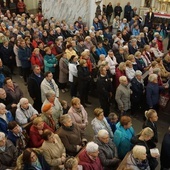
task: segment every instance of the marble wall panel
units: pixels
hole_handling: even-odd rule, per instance
[[[82,17],[84,22],[88,22],[90,13],[90,0],[42,0],[42,8],[44,17],[48,19],[51,17],[53,17],[58,20],[60,21],[63,19],[65,19],[68,23],[72,23],[77,20],[77,19],[80,15]]]

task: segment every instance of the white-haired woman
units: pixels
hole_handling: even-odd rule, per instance
[[[157,111],[159,107],[158,108],[159,99],[159,95],[160,91],[164,89],[164,88],[168,88],[168,86],[162,87],[164,86],[159,86],[158,83],[158,75],[154,74],[150,74],[148,80],[149,81],[146,88],[146,99],[148,107],[151,109],[151,108],[156,110]]]
[[[0,132],[2,132],[6,134],[8,133],[8,123],[11,121],[13,121],[13,117],[11,113],[11,112],[6,110],[6,106],[2,103],[0,103]]]
[[[115,99],[118,105],[118,107],[122,114],[123,113],[124,113],[130,109],[131,107],[130,95],[131,93],[130,87],[128,85],[128,81],[126,76],[121,76],[119,79],[120,84],[119,85],[117,89],[116,88],[116,92]]]
[[[89,142],[86,146],[85,150],[82,151],[79,155],[79,164],[83,166],[83,170],[87,170],[91,169],[98,170],[103,170],[103,168],[100,160],[98,156],[99,152],[99,147],[96,143],[92,142]]]
[[[38,113],[29,102],[27,98],[21,98],[17,106],[16,115],[15,119],[17,123],[18,122],[21,125],[25,124],[32,121],[37,117]]]
[[[155,155],[151,154],[150,149],[154,148],[150,146],[149,143],[153,137],[154,135],[154,131],[149,127],[144,128],[138,135],[137,135],[132,138],[131,141],[134,145],[138,145],[143,146],[146,148],[147,160],[148,158],[150,168],[153,170],[155,169],[158,164],[157,160],[155,159],[159,156],[157,155]]]
[[[111,139],[110,140],[109,134],[106,129],[101,129],[95,137],[94,140],[99,146],[99,157],[102,164],[105,170],[109,170],[113,168],[113,166],[116,170],[116,166],[117,168],[120,162],[119,158],[118,160],[117,150],[115,145]]]
[[[133,148],[132,153],[131,152],[127,159],[127,167],[128,169],[139,170],[143,169],[144,170],[150,170],[149,164],[147,159],[146,148],[143,146],[137,145]]]
[[[59,127],[59,119],[62,114],[63,114],[63,110],[61,104],[56,96],[54,91],[53,90],[49,90],[46,94],[46,98],[42,106],[42,111],[43,109],[43,107],[47,104],[51,104],[52,112],[51,114],[55,121],[56,127],[57,130]]]

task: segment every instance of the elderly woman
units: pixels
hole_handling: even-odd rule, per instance
[[[135,76],[131,81],[131,87],[130,87],[132,91],[131,98],[131,112],[134,116],[138,110],[139,112],[139,109],[143,108],[144,90],[144,83],[142,77],[142,72],[138,70],[135,72]]]
[[[82,167],[81,165],[78,165],[78,159],[74,157],[68,157],[65,162],[64,165],[65,170],[74,170],[81,169],[79,167],[83,168]]]
[[[35,150],[31,148],[27,148],[23,153],[22,158],[21,156],[24,165],[23,168],[23,170],[27,170],[29,169],[33,170],[42,169],[47,170],[51,170],[51,169],[50,165],[48,165],[43,156],[40,150],[36,149],[38,150]]]
[[[79,164],[83,166],[83,170],[90,170],[88,169],[95,170],[103,170],[103,168],[100,160],[98,154],[99,156],[99,147],[96,143],[92,142],[89,142],[86,146],[86,148],[80,153],[78,159],[79,157]]]
[[[158,164],[157,160],[155,159],[159,156],[157,155],[155,155],[151,154],[150,149],[154,148],[150,146],[149,147],[148,142],[153,138],[154,134],[154,131],[149,127],[147,127],[143,129],[138,135],[133,137],[131,140],[132,144],[137,145],[144,146],[146,150],[147,158],[149,162],[150,168],[154,170]]]
[[[66,52],[67,58],[69,61],[71,57],[72,56],[74,55],[77,56],[76,52],[73,48],[71,44],[68,44],[66,47],[65,54]]]
[[[120,83],[119,78],[122,76],[126,76],[125,70],[126,68],[126,63],[123,62],[122,61],[116,69],[115,80],[116,89],[118,87]]]
[[[52,131],[53,132],[55,131],[49,127],[43,120],[41,117],[38,117],[33,120],[33,124],[31,125],[29,134],[30,138],[30,146],[33,147],[41,147],[41,146],[44,141],[44,138],[43,140],[42,135],[45,129],[48,129]]]
[[[33,52],[32,53],[31,59],[29,60],[31,60],[31,64],[34,65],[38,65],[40,68],[42,72],[44,68],[44,60],[41,54],[40,53],[40,49],[39,48],[35,48]]]
[[[91,121],[91,124],[95,134],[96,135],[98,134],[99,130],[104,129],[108,131],[109,135],[110,138],[113,139],[113,133],[110,126],[107,121],[105,117],[104,118],[104,114],[103,109],[99,108],[96,108],[94,111],[95,118]]]
[[[93,43],[91,41],[91,37],[90,36],[86,36],[85,39],[84,44],[86,47],[86,48],[90,50],[93,45]]]
[[[70,115],[73,122],[74,123],[78,125],[81,130],[85,130],[88,124],[88,115],[86,111],[82,105],[81,106],[80,99],[76,97],[77,98],[73,98],[71,102],[71,106],[72,105],[69,110],[68,113]]]
[[[64,53],[61,58],[59,62],[59,81],[61,90],[64,94],[67,90],[68,91],[66,88],[68,80],[69,69],[68,67],[69,61],[68,61],[66,53]]]
[[[94,142],[98,144],[99,146],[99,157],[102,164],[104,168],[104,170],[116,169],[118,166],[120,162],[120,161],[117,157],[117,151],[116,147],[113,142],[109,137],[109,132],[108,134],[107,130],[103,129],[101,131],[100,129],[98,133],[95,137]]]
[[[112,24],[113,29],[113,31],[112,29],[113,34],[117,34],[118,29],[119,31],[120,25],[120,17],[119,16],[115,16],[115,18],[113,20],[113,26]]]
[[[11,121],[13,121],[13,117],[11,113],[11,112],[6,110],[6,106],[2,103],[0,103],[0,131],[6,134],[8,133],[8,123]]]
[[[147,170],[150,170],[149,164],[147,159],[146,148],[143,146],[137,145],[133,148],[132,153],[130,153],[127,159],[127,163],[126,161],[127,166],[125,166],[129,169],[138,170],[144,169]]]
[[[154,108],[152,109],[158,110],[159,106],[158,107],[159,99],[159,95],[160,91],[164,89],[164,88],[168,88],[168,86],[162,87],[164,86],[159,86],[158,83],[158,76],[155,74],[150,74],[148,80],[149,81],[146,88],[146,98],[147,104],[149,108]]]
[[[58,135],[51,132],[50,130],[46,129],[42,134],[44,141],[41,148],[43,150],[43,154],[45,159],[47,162],[53,169],[58,170],[62,168],[66,158],[66,152],[63,144],[60,139]]]
[[[27,98],[21,98],[17,106],[16,115],[15,119],[17,123],[18,122],[21,125],[23,125],[32,121],[38,116],[38,114],[37,110],[35,110],[29,102]]]
[[[131,139],[134,135],[134,130],[132,126],[132,119],[128,116],[123,116],[120,118],[120,122],[117,123],[116,128],[117,128],[114,134],[114,142],[118,150],[118,157],[121,159],[123,159],[128,152],[132,149],[132,145],[130,141]]]
[[[66,149],[66,153],[71,156],[75,156],[80,150],[84,144],[84,143],[88,141],[82,137],[84,137],[84,134],[78,126],[72,122],[70,115],[66,114],[60,117],[60,120],[61,126],[58,132],[58,134],[60,138]]]
[[[1,147],[0,152],[0,169],[2,170],[11,169],[15,169],[17,157],[18,155],[17,148],[13,145],[11,141],[6,139],[5,134],[2,132],[0,132],[0,149]]]
[[[118,107],[121,112],[122,113],[126,113],[131,107],[130,95],[131,93],[130,87],[128,85],[128,81],[126,77],[125,76],[121,76],[119,79],[120,84],[119,85],[117,89],[116,88],[116,92],[115,99],[118,105]]]
[[[44,57],[44,72],[51,71],[53,73],[55,73],[56,65],[57,67],[58,62],[55,56],[51,53],[51,49],[48,47],[47,47],[43,50],[47,53],[46,54]]]
[[[145,71],[146,66],[141,54],[141,52],[137,51],[135,54],[135,58],[137,65],[137,70],[139,70],[143,72]]]
[[[51,104],[52,108],[52,113],[50,114],[52,114],[54,119],[56,123],[56,129],[60,128],[59,127],[59,119],[62,114],[63,114],[63,110],[61,104],[56,96],[54,91],[53,90],[49,90],[46,94],[46,98],[42,106],[43,109],[44,105],[49,104]]]
[[[158,143],[158,137],[157,126],[156,122],[158,121],[158,116],[156,110],[152,109],[147,110],[149,111],[145,111],[145,115],[146,119],[145,123],[143,124],[143,128],[148,127],[149,127],[153,130],[154,134],[154,135],[151,140],[150,140],[148,144],[153,148],[157,145],[155,144]]]
[[[133,69],[133,65],[131,61],[127,60],[126,63],[126,67],[125,72],[128,79],[128,80],[132,80],[135,76],[135,70]]]

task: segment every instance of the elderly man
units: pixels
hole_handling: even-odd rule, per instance
[[[126,76],[121,76],[119,79],[120,84],[119,85],[116,90],[116,92],[115,99],[118,105],[118,107],[122,114],[124,113],[125,114],[131,107],[130,97],[131,91],[129,86],[128,85],[128,81]]]
[[[13,121],[13,118],[11,112],[6,110],[6,106],[2,103],[0,103],[0,131],[5,133],[6,135],[8,133],[7,128],[8,130],[8,122]]]
[[[33,100],[34,102],[33,106],[40,114],[41,110],[42,103],[41,98],[41,91],[40,87],[41,83],[42,82],[44,77],[39,66],[38,65],[34,65],[33,68],[33,72],[30,76],[28,80],[28,90],[29,94]]]
[[[0,103],[4,103],[2,104],[6,105],[7,110],[11,110],[12,108],[16,108],[17,105],[15,104],[13,104],[13,100],[9,97],[7,97],[5,90],[2,88],[0,88]]]
[[[15,165],[16,167],[16,162],[18,154],[16,147],[13,145],[11,141],[6,139],[5,136],[6,135],[2,132],[0,132],[0,169],[3,170],[10,169],[14,169]]]
[[[87,170],[91,169],[92,170],[103,170],[103,169],[102,165],[98,156],[99,152],[99,147],[96,143],[92,142],[89,142],[86,146],[85,150],[82,151],[79,155],[79,164],[83,166],[83,170]]]
[[[144,97],[144,83],[142,77],[142,72],[138,70],[135,72],[135,76],[131,81],[131,88],[132,92],[131,97],[131,105],[132,103],[131,111],[132,115],[135,115],[137,110],[138,112],[140,108],[141,110],[142,106]]]
[[[36,111],[29,102],[27,98],[21,98],[18,105],[17,104],[16,116],[15,120],[21,125],[23,125],[34,120],[38,115],[37,109]]]
[[[44,102],[46,98],[45,95],[49,90],[53,90],[54,91],[57,98],[59,98],[59,90],[58,86],[55,82],[53,78],[53,76],[52,72],[49,71],[45,73],[45,77],[43,81],[42,82],[40,88],[41,86],[41,94],[42,102]]]
[[[98,133],[95,137],[94,141],[99,145],[99,157],[102,164],[105,170],[109,170],[112,169],[116,170],[120,162],[120,160],[116,157],[118,157],[117,155],[117,151],[116,147],[111,139],[110,140],[109,133],[108,134],[107,130],[103,129],[98,132]]]

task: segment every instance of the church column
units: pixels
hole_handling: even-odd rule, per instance
[[[141,0],[141,2],[140,7],[144,7],[145,3],[145,0]]]
[[[154,8],[155,8],[155,0],[151,0],[151,7]]]

